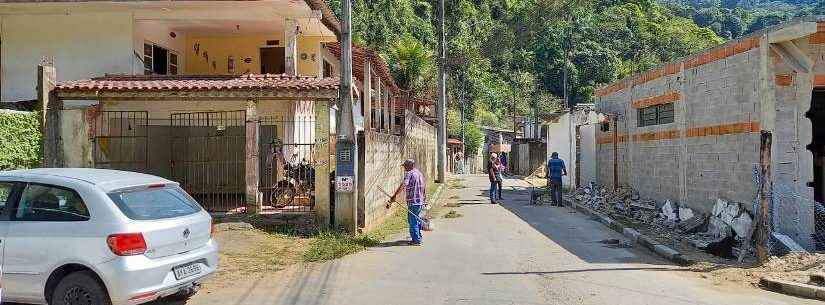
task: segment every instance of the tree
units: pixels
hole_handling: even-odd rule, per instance
[[[396,83],[408,98],[414,98],[421,97],[427,93],[433,92],[435,81],[434,75],[435,67],[432,51],[428,50],[421,42],[411,36],[407,36],[400,40],[390,52],[389,59],[389,64]]]

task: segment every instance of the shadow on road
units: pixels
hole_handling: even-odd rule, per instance
[[[409,247],[409,240],[398,240],[394,241],[382,242],[375,246],[371,246],[370,248],[377,248],[398,247]]]
[[[651,267],[627,267],[625,268],[602,268],[580,269],[569,270],[547,271],[539,271],[517,272],[492,272],[480,273],[483,275],[538,275],[557,274],[580,273],[584,272],[623,271],[690,271],[689,269],[679,268]]]

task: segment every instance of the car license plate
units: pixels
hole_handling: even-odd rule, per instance
[[[200,265],[196,263],[192,263],[188,264],[175,267],[173,269],[174,274],[177,280],[179,280],[193,276],[198,274],[201,272]]]

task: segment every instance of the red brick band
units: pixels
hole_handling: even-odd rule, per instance
[[[682,137],[690,138],[695,137],[715,136],[735,134],[750,133],[760,132],[760,123],[755,120],[750,122],[741,122],[708,126],[688,128],[683,135],[680,130],[675,129],[652,132],[641,132],[637,133],[632,136],[634,142],[639,142],[675,139]],[[613,139],[612,135],[596,138],[597,144],[613,144]],[[628,134],[620,134],[618,137],[618,143],[626,142],[628,138]]]
[[[674,102],[679,100],[682,97],[678,91],[672,91],[661,95],[637,100],[632,102],[632,107],[636,109],[643,108],[651,106],[665,104]]]

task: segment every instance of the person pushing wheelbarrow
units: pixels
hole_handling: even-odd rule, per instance
[[[426,185],[424,176],[415,166],[415,161],[412,159],[406,159],[403,164],[405,172],[404,178],[402,182],[397,188],[390,198],[390,202],[395,202],[398,195],[402,189],[406,190],[406,200],[408,211],[408,221],[411,239],[409,245],[420,246],[422,242],[421,228],[423,224],[421,215],[422,209],[426,204]]]

